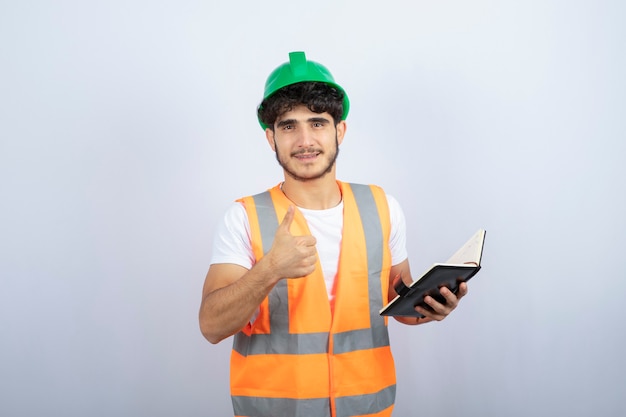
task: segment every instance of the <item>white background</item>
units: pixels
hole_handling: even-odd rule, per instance
[[[445,322],[416,327],[390,326],[398,371],[397,416],[622,416],[626,414],[626,330],[624,253],[626,246],[626,109],[625,4],[620,1],[317,1],[27,1],[0,1],[0,415],[4,416],[232,416],[228,387],[229,339],[214,347],[198,331],[197,313],[215,225],[230,201],[275,185],[283,176],[254,117],[267,75],[295,49],[329,67],[352,101],[348,132],[337,163],[340,180],[379,184],[400,201],[407,215],[410,257],[415,275],[435,261],[443,261],[479,228],[488,229],[482,268],[458,310]]]

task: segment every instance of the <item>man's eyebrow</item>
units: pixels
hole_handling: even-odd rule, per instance
[[[282,126],[297,124],[297,121],[294,119],[284,119],[286,120],[282,120],[277,123],[277,127],[284,127]]]
[[[308,119],[308,122],[319,123],[328,123],[330,122],[329,119],[322,117],[313,117]]]

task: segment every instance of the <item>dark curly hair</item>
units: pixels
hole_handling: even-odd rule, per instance
[[[343,114],[343,103],[344,93],[338,89],[322,82],[300,82],[283,87],[267,98],[260,104],[257,111],[259,119],[273,130],[276,119],[283,114],[300,105],[304,105],[313,112],[318,113],[328,112],[333,117],[335,125],[340,122]]]

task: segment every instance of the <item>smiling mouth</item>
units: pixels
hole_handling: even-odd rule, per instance
[[[322,153],[321,151],[303,150],[304,151],[300,151],[292,153],[292,157],[294,157],[300,160],[314,159]]]

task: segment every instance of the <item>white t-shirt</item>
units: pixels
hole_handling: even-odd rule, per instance
[[[235,202],[227,209],[221,223],[218,224],[213,243],[213,249],[211,264],[230,263],[239,265],[250,270],[256,261],[252,249],[250,228],[248,218],[243,204]],[[334,298],[333,289],[338,266],[342,235],[343,219],[343,201],[335,207],[324,210],[315,210],[298,208],[306,219],[311,233],[317,240],[316,247],[323,272],[329,297],[332,303]],[[387,195],[391,224],[389,244],[391,253],[392,265],[396,265],[407,259],[406,240],[406,223],[404,214],[398,202],[391,196]]]

